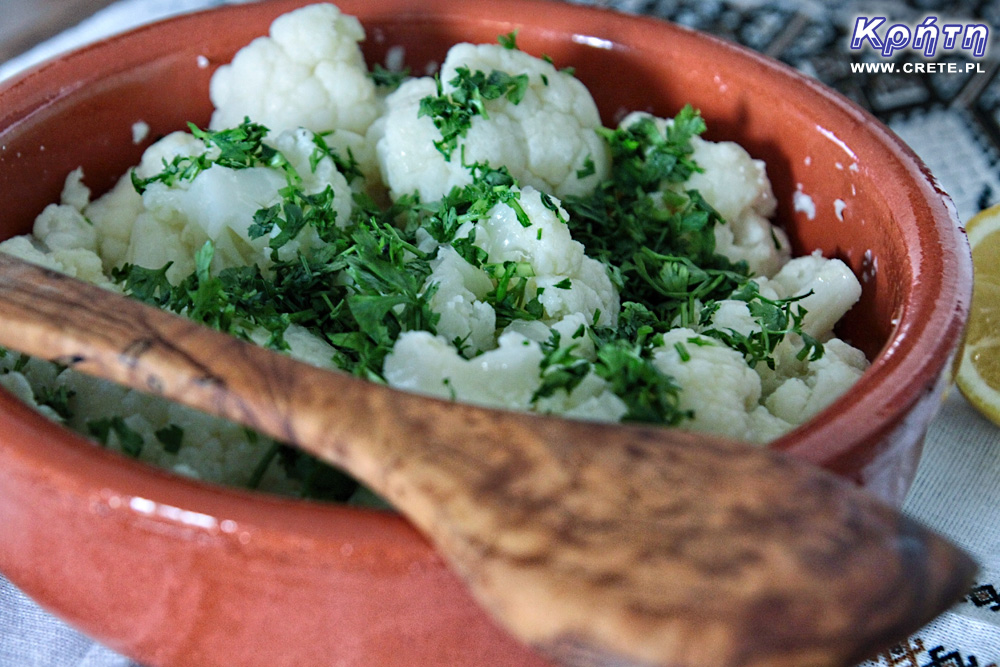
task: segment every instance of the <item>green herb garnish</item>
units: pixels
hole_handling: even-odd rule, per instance
[[[399,85],[409,77],[410,73],[409,67],[398,71],[389,69],[381,65],[376,63],[369,73],[369,76],[377,86],[384,87],[391,91],[399,87]]]
[[[465,137],[475,116],[489,117],[484,102],[505,98],[515,105],[520,102],[528,86],[529,80],[526,74],[512,75],[495,69],[488,74],[478,70],[474,72],[464,67],[457,67],[455,77],[448,82],[451,89],[446,94],[440,78],[436,78],[437,94],[423,98],[420,102],[418,116],[429,116],[441,134],[441,139],[434,142],[435,147],[450,161],[459,139]]]
[[[110,436],[114,434],[124,454],[135,458],[139,457],[144,445],[144,441],[141,435],[127,425],[122,417],[115,416],[110,418],[88,421],[86,425],[88,431],[101,445],[106,446],[110,443]]]
[[[157,440],[163,447],[166,452],[173,454],[179,453],[183,442],[184,432],[182,428],[174,423],[157,430],[154,434]]]

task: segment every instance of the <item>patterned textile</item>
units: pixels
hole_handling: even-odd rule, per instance
[[[985,59],[971,59],[962,50],[942,51],[931,61],[911,51],[899,51],[891,61],[897,63],[896,72],[856,71],[860,65],[890,61],[869,47],[856,51],[848,48],[857,17],[886,16],[888,22],[915,26],[929,16],[939,17],[939,23],[981,23],[991,27],[1000,25],[1000,1],[883,0],[839,2],[652,0],[573,0],[668,19],[742,44],[784,61],[840,91],[890,126],[926,163],[953,198],[962,220],[1000,200],[1000,63],[988,50]],[[983,566],[978,580],[958,604],[905,642],[864,663],[862,667],[996,667],[1000,662],[1000,431],[977,413],[953,390],[931,428],[917,477],[903,510],[971,552]],[[0,666],[138,667],[133,663],[97,645],[50,617],[0,576]],[[226,3],[222,0],[122,0],[75,28],[11,62],[0,64],[0,79],[40,59],[95,38],[166,15]],[[903,65],[930,62],[954,63],[961,72],[906,72]],[[977,66],[965,73],[966,62]]]

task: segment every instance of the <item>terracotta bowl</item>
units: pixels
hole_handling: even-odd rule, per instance
[[[148,665],[534,665],[545,664],[493,625],[421,536],[396,515],[285,499],[193,482],[109,453],[62,429],[2,392],[0,406],[0,571],[49,610],[103,643]],[[842,323],[841,334],[866,352],[873,363],[854,390],[821,415],[772,445],[861,483],[890,502],[900,502],[912,478],[927,426],[939,402],[966,317],[971,283],[971,258],[952,206],[921,162],[891,132],[844,98],[779,64],[727,43],[663,22],[570,5],[526,0],[423,0],[342,0],[341,9],[362,19],[367,29],[366,56],[381,63],[389,47],[401,45],[414,72],[442,59],[448,47],[459,40],[489,42],[517,28],[520,48],[574,68],[598,100],[608,125],[632,108],[672,115],[688,101],[701,109],[709,124],[708,139],[735,139],[766,163],[780,204],[780,217],[798,252],[822,251],[845,260],[863,281],[863,298]],[[46,63],[0,87],[0,235],[25,234],[44,205],[57,199],[66,173],[82,165],[88,185],[99,195],[138,160],[146,144],[133,144],[132,124],[144,120],[151,128],[149,141],[190,121],[205,125],[211,115],[207,89],[212,71],[301,0],[280,0],[213,10],[146,27]],[[814,216],[794,209],[796,190],[812,198]]]

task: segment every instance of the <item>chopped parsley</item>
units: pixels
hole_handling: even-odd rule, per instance
[[[797,302],[809,296],[812,292],[793,298],[778,300],[767,299],[759,294],[759,287],[756,282],[749,281],[730,298],[746,302],[749,312],[761,328],[746,335],[730,329],[722,330],[711,328],[704,330],[703,334],[719,339],[732,348],[742,352],[751,368],[762,362],[773,370],[776,365],[772,355],[777,345],[787,334],[797,334],[802,338],[803,346],[797,354],[797,359],[815,361],[825,353],[822,344],[813,337],[802,331],[801,325],[806,311]],[[718,303],[711,303],[702,311],[702,318],[707,324],[711,315],[718,308]]]
[[[540,372],[541,384],[532,397],[532,403],[536,403],[539,399],[551,396],[561,389],[570,392],[591,372],[591,364],[585,359],[573,354],[577,345],[560,346],[561,336],[557,331],[553,331],[548,341],[543,344],[542,348],[545,354],[540,365]]]
[[[465,137],[475,116],[489,118],[485,102],[505,98],[513,104],[519,104],[528,86],[530,80],[526,74],[513,75],[497,70],[486,73],[482,71],[472,71],[465,67],[457,67],[455,76],[448,82],[450,90],[446,93],[440,78],[436,77],[436,95],[424,97],[420,102],[418,116],[429,116],[442,137],[434,142],[435,147],[450,161],[459,139]]]
[[[285,445],[277,445],[276,456],[282,468],[290,479],[300,482],[299,495],[305,498],[319,498],[334,501],[348,501],[358,488],[358,483],[344,472],[296,448]]]
[[[805,311],[794,303],[803,297],[780,301],[763,299],[744,262],[732,262],[715,250],[715,226],[726,223],[697,191],[680,189],[683,183],[701,168],[692,160],[692,138],[704,132],[705,124],[699,113],[688,104],[661,130],[652,118],[643,118],[625,128],[601,131],[611,150],[613,162],[611,176],[589,196],[565,198],[573,238],[584,244],[588,254],[605,262],[619,287],[623,310],[617,334],[620,339],[635,341],[640,331],[662,333],[675,326],[707,328],[720,300],[733,298],[745,301],[761,330],[749,335],[709,328],[703,332],[742,352],[751,368],[759,363],[774,367],[773,351],[787,334],[798,334],[804,342],[799,358],[817,358],[823,354],[822,344],[802,331],[801,324]]]
[[[150,184],[159,182],[171,187],[180,181],[191,181],[200,173],[214,165],[218,165],[234,169],[240,169],[258,166],[275,166],[282,163],[290,168],[280,153],[262,141],[269,130],[264,126],[247,119],[237,127],[214,132],[202,129],[192,123],[188,123],[190,132],[205,143],[207,152],[194,156],[177,155],[169,163],[164,161],[162,171],[146,179],[139,178],[133,169],[131,174],[132,184],[141,195]]]
[[[399,87],[410,75],[410,70],[406,68],[397,71],[389,69],[380,64],[376,63],[369,73],[369,76],[376,85],[387,89],[391,91]]]
[[[691,324],[698,301],[727,297],[748,275],[746,266],[733,263],[715,251],[715,226],[723,223],[721,217],[697,192],[668,189],[682,183],[700,168],[691,159],[691,138],[704,131],[705,125],[697,111],[687,105],[661,133],[652,119],[644,118],[624,129],[602,131],[613,157],[612,175],[588,197],[569,197],[563,203],[568,211],[573,238],[584,244],[588,254],[615,268],[622,293],[622,301],[642,304],[664,322],[673,323],[679,316],[681,325]]]
[[[691,413],[679,408],[679,388],[671,377],[658,369],[649,359],[649,348],[641,344],[633,344],[617,339],[599,346],[594,371],[609,383],[611,391],[624,400],[629,410],[622,420],[676,425],[691,417]]]
[[[507,34],[498,36],[498,43],[507,50],[518,50],[517,41],[518,30],[514,30]]]
[[[174,454],[179,452],[183,443],[184,433],[183,429],[179,426],[175,424],[170,424],[158,430],[154,433],[156,439],[163,447],[166,452]]]
[[[63,385],[56,386],[44,386],[39,388],[36,392],[35,400],[38,404],[47,406],[55,412],[58,416],[64,420],[70,420],[73,416],[73,411],[69,404],[75,393],[74,391]]]
[[[343,156],[327,144],[326,137],[333,133],[326,132],[324,133],[313,133],[313,141],[315,149],[310,157],[310,168],[315,172],[320,161],[324,158],[330,158],[338,170],[349,184],[358,179],[363,178],[363,174],[357,161],[351,150],[347,149],[347,157]]]
[[[27,365],[31,360],[30,356],[23,353],[19,353],[17,359],[14,364],[12,370],[14,372],[23,372]]]
[[[102,446],[109,446],[112,434],[116,438],[123,453],[134,458],[139,458],[145,443],[142,435],[127,425],[121,416],[88,421],[86,425],[88,431]]]

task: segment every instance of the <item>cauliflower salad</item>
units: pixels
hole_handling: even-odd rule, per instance
[[[162,136],[112,190],[93,200],[79,169],[68,176],[61,200],[38,215],[32,234],[3,241],[0,249],[313,363],[409,391],[476,404],[595,420],[650,422],[764,443],[812,417],[849,388],[869,364],[862,352],[835,336],[833,327],[861,295],[860,284],[845,263],[816,254],[792,258],[786,234],[771,222],[777,204],[763,164],[736,143],[704,141],[705,121],[689,106],[668,119],[634,111],[613,128],[603,126],[591,93],[571,72],[518,49],[514,32],[491,44],[456,44],[433,76],[367,66],[358,43],[366,37],[361,23],[330,4],[315,4],[284,15],[212,76],[210,92],[215,111],[208,126]],[[113,449],[188,475],[232,485],[353,502],[373,502],[371,494],[343,474],[299,452],[236,425],[42,361],[5,352],[0,384],[51,417]]]

